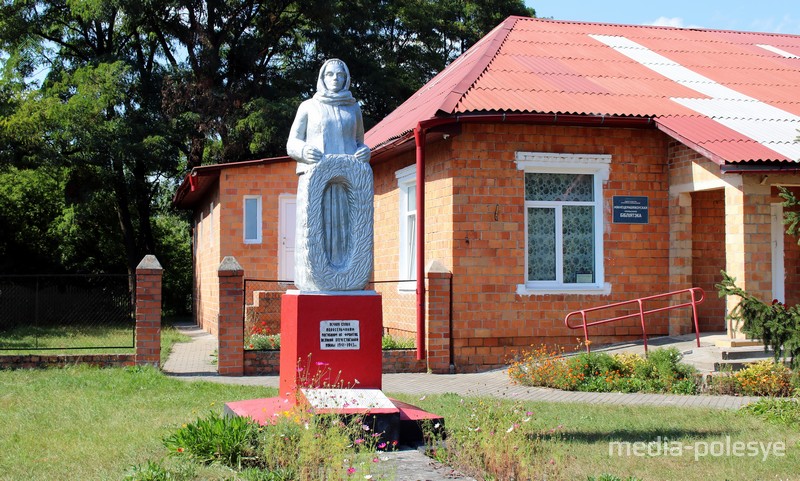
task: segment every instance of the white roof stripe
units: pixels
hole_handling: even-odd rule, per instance
[[[671,98],[676,102],[762,144],[767,148],[794,160],[800,160],[800,143],[796,142],[800,128],[800,117],[729,88],[683,66],[625,37],[602,35],[589,35],[592,37],[646,67],[668,78],[709,98]]]
[[[756,44],[756,46],[760,47],[769,51],[777,54],[787,58],[800,58],[800,56],[791,53],[774,46],[766,44]]]

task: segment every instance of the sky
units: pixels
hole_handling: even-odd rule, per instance
[[[564,20],[642,25],[657,25],[687,28],[698,28],[766,32],[800,35],[800,8],[795,0],[726,0],[679,0],[663,1],[641,0],[525,0],[526,6],[535,8],[537,17]]]

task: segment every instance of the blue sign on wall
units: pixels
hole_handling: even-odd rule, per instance
[[[649,224],[649,199],[645,196],[613,196],[613,223],[634,224]]]

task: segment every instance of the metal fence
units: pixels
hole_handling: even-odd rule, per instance
[[[271,335],[280,334],[281,296],[288,290],[296,288],[291,281],[252,279],[244,279],[244,327],[245,349],[256,349],[257,344],[252,347],[249,340],[252,334]],[[413,281],[390,280],[388,281],[375,281],[368,284],[367,289],[376,291],[382,295],[383,324],[385,332],[396,337],[414,337],[416,333],[416,299]]]
[[[134,348],[135,318],[127,275],[0,275],[0,351],[41,350],[121,349]]]

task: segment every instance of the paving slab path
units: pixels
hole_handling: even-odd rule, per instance
[[[760,399],[752,396],[728,396],[655,394],[641,393],[602,393],[563,391],[540,387],[529,387],[512,384],[504,368],[480,373],[446,374],[406,373],[383,375],[383,391],[390,395],[396,393],[418,395],[453,393],[464,396],[485,396],[532,401],[601,404],[670,406],[724,409],[737,409]],[[191,342],[175,344],[172,352],[162,368],[166,374],[188,380],[202,380],[221,383],[264,386],[278,388],[278,375],[264,376],[219,376],[216,371],[215,354],[217,347],[216,338],[192,324],[177,324],[175,328],[191,337]],[[685,353],[685,360],[705,364],[709,354],[714,348],[710,338],[704,338],[700,348],[696,347],[693,335],[655,339],[650,341],[651,348],[673,346]],[[602,349],[611,352],[644,352],[640,344],[630,343]]]

